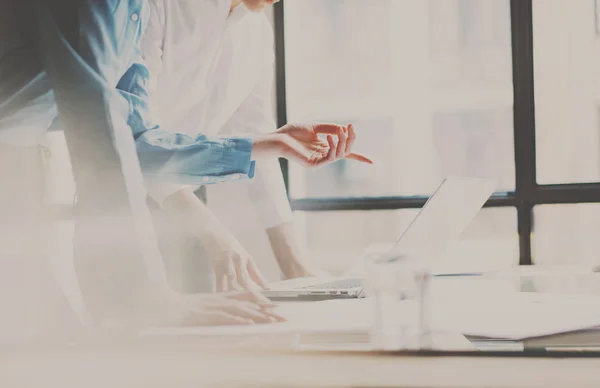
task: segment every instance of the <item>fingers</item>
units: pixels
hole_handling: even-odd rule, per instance
[[[305,167],[311,166],[311,161],[312,153],[307,150],[301,143],[293,139],[288,139],[284,149],[283,156],[290,160],[294,161]]]
[[[243,325],[255,323],[265,323],[284,322],[285,318],[271,310],[270,306],[262,306],[255,303],[242,301],[220,295],[212,295],[210,296],[197,294],[195,295],[186,295],[176,306],[181,313],[180,315],[182,319],[178,320],[177,325]]]
[[[216,286],[217,293],[223,293],[235,291],[247,290],[248,292],[225,295],[226,298],[242,301],[251,302],[262,307],[274,307],[273,303],[261,293],[261,289],[267,289],[267,282],[260,273],[252,259],[243,257],[236,255],[229,255],[226,263],[221,263],[215,268]]]
[[[337,141],[337,145],[335,148],[334,160],[341,159],[345,157],[347,146],[347,141],[349,137],[349,132],[348,128],[340,125],[332,124],[318,124],[314,125],[313,129],[316,134],[326,134],[329,136],[335,135],[338,139]],[[331,141],[330,144],[331,149]]]
[[[232,268],[226,272],[225,276],[225,280],[227,288],[226,291],[233,291],[238,289],[237,277],[234,269]]]
[[[273,306],[273,304],[267,297],[262,294],[260,290],[250,288],[249,287],[248,292],[251,296],[250,298],[246,299],[248,302],[252,302],[265,307]]]
[[[277,306],[275,304],[263,295],[260,293],[256,293],[249,291],[244,292],[238,292],[227,294],[226,297],[234,300],[250,302],[258,305],[262,308],[272,308]]]
[[[248,265],[248,273],[250,277],[254,282],[256,284],[263,289],[268,289],[268,283],[267,281],[257,267],[254,261],[253,260],[249,260]]]
[[[222,271],[215,269],[216,290],[219,293],[228,291],[227,286],[227,280],[226,273]]]
[[[347,129],[344,127],[340,127],[338,130],[338,140],[336,154],[335,158],[336,160],[344,158],[346,151],[348,135]]]
[[[231,258],[226,262],[225,267],[226,268],[225,273],[225,280],[227,287],[227,291],[232,291],[240,289],[240,282],[241,280],[239,275],[237,272],[237,267]]]
[[[262,311],[269,316],[272,322],[287,322],[287,319],[281,315],[275,313],[271,310],[268,310],[264,309],[260,311]]]
[[[269,311],[261,309],[257,306],[250,303],[244,302],[235,302],[235,304],[227,305],[222,307],[223,311],[229,314],[234,316],[243,318],[247,320],[250,320],[254,323],[264,323],[281,322],[286,320],[282,317]]]
[[[284,157],[295,161],[306,167],[319,167],[343,158],[369,164],[374,164],[371,159],[361,154],[352,152],[357,136],[353,125],[351,123],[346,127],[334,124],[316,124],[311,127],[315,134],[326,134],[327,144],[321,140],[299,141],[289,141],[285,144]],[[258,284],[260,284],[258,280],[252,279]],[[337,141],[333,138],[337,136]]]
[[[271,306],[272,302],[266,297],[261,293],[261,291],[257,285],[251,281],[248,280],[248,275],[241,275],[246,276],[244,281],[242,287],[248,291],[247,294],[249,294],[245,300],[249,302],[253,302],[259,305],[264,306]],[[243,300],[242,298],[238,300]]]
[[[358,161],[363,163],[372,164],[373,164],[373,161],[367,157],[361,154],[357,153],[350,153],[345,156],[346,159]]]
[[[345,154],[347,155],[352,153],[352,149],[355,141],[356,139],[356,134],[354,130],[353,124],[349,124],[348,127],[347,141],[346,143]]]
[[[255,301],[247,302],[243,302],[247,305],[244,307],[260,311],[262,315],[269,317],[271,321],[276,322],[284,322],[288,320],[279,314],[276,313],[272,310],[277,306],[267,299],[267,304],[258,303],[257,305]]]
[[[238,314],[233,314],[220,307],[231,303],[225,299],[215,295],[209,297],[198,294],[194,295],[185,295],[178,306],[181,310],[182,320],[177,324],[186,325],[241,325],[254,323],[253,320]]]
[[[271,303],[268,298],[261,294],[261,289],[267,288],[267,283],[266,281],[259,272],[252,259],[244,260],[238,258],[238,262],[235,264],[235,268],[237,277],[237,283],[244,289],[248,290],[253,296],[253,301],[262,305],[267,305]]]
[[[329,149],[327,157],[327,162],[331,162],[335,161],[335,156],[337,152],[337,146],[334,139],[332,135],[327,135],[327,140],[329,147]]]
[[[251,283],[249,274],[248,274],[246,266],[242,262],[242,260],[238,258],[235,264],[235,274],[237,278],[237,282],[243,289],[252,290],[253,286]]]
[[[336,149],[337,147],[332,135],[327,135],[327,140],[329,147],[327,154],[324,158],[322,158],[316,162],[316,165],[331,163],[335,161]]]
[[[343,126],[335,124],[315,124],[313,127],[314,132],[317,134],[323,134],[336,135],[338,134],[340,129],[343,129]]]
[[[189,321],[188,325],[203,325],[207,326],[218,325],[246,325],[254,323],[252,319],[222,311],[207,311],[199,314],[195,316],[191,316],[188,320]]]

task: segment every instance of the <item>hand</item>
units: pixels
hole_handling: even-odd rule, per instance
[[[259,291],[266,288],[267,283],[250,255],[237,240],[233,235],[207,207],[196,196],[191,189],[184,189],[172,195],[166,199],[163,206],[172,215],[183,225],[187,228],[190,234],[199,240],[206,250],[212,263],[216,275],[217,291],[222,292],[244,289],[254,292],[257,298],[268,301]]]
[[[348,125],[347,127],[333,124],[318,124],[302,125],[288,124],[276,132],[287,136],[283,138],[283,156],[297,162],[306,167],[316,167],[346,158],[370,164],[374,163],[370,159],[360,154],[352,153],[352,148],[356,139],[356,135],[352,124]],[[326,141],[319,137],[319,135],[326,135]],[[337,136],[337,141],[333,138]]]
[[[287,158],[307,167],[318,167],[345,158],[370,164],[374,163],[370,159],[363,155],[351,152],[356,136],[352,123],[348,127],[332,124],[310,124],[306,125],[288,124],[272,134],[256,140],[254,144],[254,155],[268,154]],[[319,135],[326,135],[325,141]]]
[[[215,230],[211,235],[204,237],[205,246],[207,250],[215,271],[217,292],[222,292],[233,291],[243,289],[253,292],[256,296],[264,301],[268,301],[265,297],[260,294],[260,289],[267,289],[267,282],[260,272],[252,257],[237,240],[233,235],[223,230],[219,233]]]
[[[157,299],[162,300],[161,308],[155,311],[158,315],[155,323],[164,326],[183,326],[196,325],[201,326],[224,325],[244,325],[256,323],[265,323],[282,322],[286,319],[270,310],[275,306],[269,302],[265,303],[258,301],[252,293],[215,294],[203,294],[187,295],[170,292]]]

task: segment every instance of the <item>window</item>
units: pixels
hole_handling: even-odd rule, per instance
[[[445,175],[462,175],[494,178],[498,189],[462,241],[463,249],[456,257],[477,257],[491,266],[556,262],[562,262],[555,252],[570,252],[575,245],[595,246],[594,205],[569,205],[565,204],[600,202],[600,149],[600,62],[595,1],[566,2],[559,0],[327,0],[286,0],[275,7],[279,122],[324,121],[355,124],[359,136],[356,149],[375,157],[375,167],[344,161],[311,172],[287,163],[282,164],[301,235],[314,259],[336,271],[349,266],[369,243],[394,239]],[[589,262],[591,249],[581,248],[571,262]],[[490,257],[489,252],[501,252],[504,258]],[[562,218],[568,214],[569,222],[558,228]]]
[[[536,108],[536,145],[538,182],[542,184],[588,182],[596,182],[600,180],[600,125],[598,113],[600,105],[600,38],[595,31],[596,15],[594,5],[595,1],[577,1],[566,3],[559,0],[534,0],[534,55],[536,86],[535,104]]]
[[[370,244],[394,242],[416,215],[419,209],[403,209],[399,210],[306,212],[295,212],[295,224],[302,226],[301,242],[308,248],[307,257],[312,263],[333,273],[340,273],[359,263],[363,252]],[[496,208],[483,210],[464,233],[461,241],[450,249],[449,257],[461,257],[460,265],[466,268],[476,268],[480,270],[502,269],[516,265],[518,261],[518,240],[515,233],[517,218],[513,208]],[[486,250],[485,261],[481,256],[482,249]]]
[[[445,175],[463,175],[493,177],[498,181],[500,191],[514,190],[514,164],[512,134],[512,86],[509,7],[507,1],[435,1],[349,0],[343,1],[293,0],[286,2],[285,25],[287,101],[288,119],[292,121],[319,120],[355,124],[359,133],[357,148],[375,157],[377,164],[372,167],[343,162],[315,172],[297,168],[290,169],[290,192],[293,198],[317,197],[403,195],[430,194]],[[493,39],[495,26],[504,31],[506,38]],[[311,19],[311,29],[304,28],[307,19]]]
[[[592,265],[599,264],[600,241],[596,236],[600,236],[600,204],[556,204],[535,207],[535,217],[536,227],[533,236],[533,256],[536,263]]]

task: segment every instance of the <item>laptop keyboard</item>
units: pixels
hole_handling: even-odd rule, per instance
[[[329,289],[333,290],[344,289],[349,289],[358,287],[362,287],[362,279],[344,279],[340,280],[305,287],[302,289]]]

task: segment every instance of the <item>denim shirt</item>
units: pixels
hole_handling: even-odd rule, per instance
[[[146,200],[142,170],[148,175],[178,182],[210,183],[253,174],[253,164],[250,160],[251,142],[246,139],[215,139],[166,136],[147,119],[146,86],[148,71],[139,58],[138,44],[148,12],[144,0],[34,0],[37,4],[39,52],[45,71],[39,73],[49,80],[69,149],[78,196],[74,214],[75,226],[73,245],[79,285],[92,318],[123,317],[133,326],[144,325],[146,302],[154,303],[156,290],[160,296],[168,285]],[[59,6],[78,3],[78,8]]]
[[[145,0],[108,0],[90,2],[89,12],[83,13],[80,34],[86,37],[79,42],[81,55],[87,64],[109,85],[114,85],[123,99],[123,104],[127,103],[128,122],[133,134],[142,171],[146,177],[168,182],[188,184],[207,184],[253,177],[255,164],[251,159],[252,141],[245,138],[211,138],[201,135],[193,137],[175,133],[177,130],[164,131],[149,121],[147,94],[148,71],[142,60],[140,49],[140,42],[148,17],[149,8]],[[56,112],[53,93],[45,72],[26,33],[22,31],[21,23],[16,23],[3,31],[11,31],[7,36],[0,34],[0,142],[18,146],[34,146],[41,142]],[[15,16],[11,9],[0,9],[0,14]],[[12,1],[0,3],[0,8],[11,7]],[[96,26],[98,30],[86,30],[87,24]],[[60,128],[56,119],[52,127]],[[93,23],[86,23],[86,18],[92,19]]]

